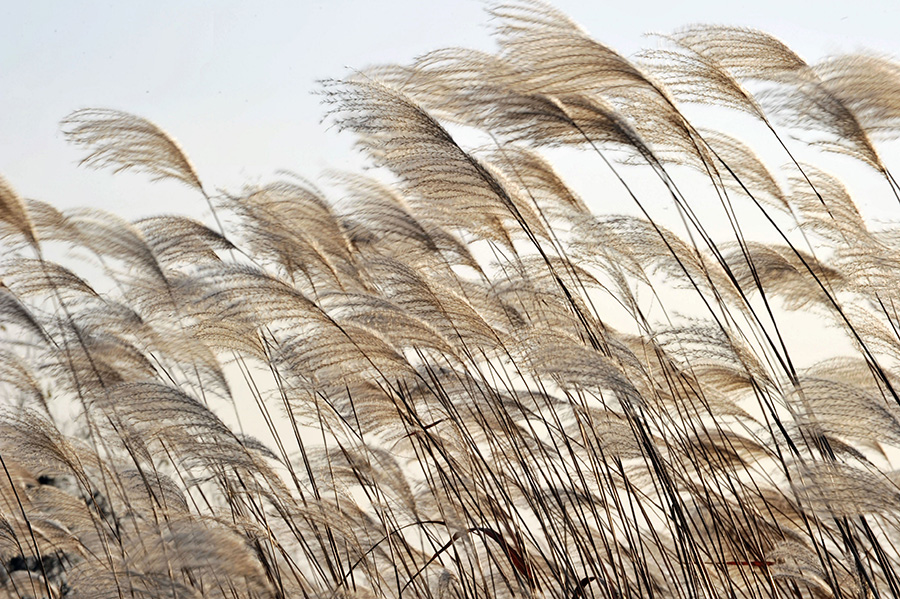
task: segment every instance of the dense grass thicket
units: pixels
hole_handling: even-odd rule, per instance
[[[63,210],[18,195],[12,183],[0,179],[0,394],[0,597],[171,598],[203,597],[616,599],[818,597],[856,599],[900,596],[900,328],[900,227],[863,216],[846,185],[824,165],[835,165],[869,181],[865,201],[883,217],[900,213],[900,189],[877,146],[900,133],[900,64],[878,55],[841,55],[810,64],[763,31],[696,25],[653,40],[654,48],[628,60],[588,35],[565,16],[528,0],[490,8],[498,49],[492,54],[454,48],[435,51],[410,64],[373,67],[321,86],[329,124],[354,137],[376,170],[323,176],[326,192],[295,176],[238,191],[215,191],[168,133],[138,116],[107,109],[77,110],[61,123],[67,140],[84,148],[84,165],[180,181],[211,208],[209,224],[170,214],[129,222],[93,209]],[[573,156],[603,184],[574,193],[551,164]],[[709,118],[751,132],[740,138],[700,125]]]

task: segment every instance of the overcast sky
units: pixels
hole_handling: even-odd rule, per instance
[[[350,69],[385,62],[406,62],[420,54],[444,46],[492,47],[482,3],[476,0],[413,1],[334,0],[330,2],[295,0],[277,2],[160,0],[153,2],[46,1],[0,2],[4,33],[0,38],[0,170],[23,195],[52,202],[59,206],[94,205],[132,217],[167,212],[203,213],[203,202],[175,182],[149,184],[142,175],[127,174],[116,176],[76,168],[80,150],[67,146],[58,130],[58,121],[75,108],[111,107],[142,115],[161,125],[182,143],[208,188],[238,189],[243,184],[271,180],[278,169],[288,169],[314,179],[325,167],[350,168],[359,163],[350,150],[351,139],[321,124],[323,109],[313,92],[318,79],[343,76]],[[752,2],[560,0],[553,3],[583,25],[594,37],[627,55],[653,42],[641,36],[649,31],[667,32],[689,23],[704,22],[752,26],[772,32],[811,62],[830,53],[869,49],[900,56],[900,10],[894,1],[806,2],[765,0]]]

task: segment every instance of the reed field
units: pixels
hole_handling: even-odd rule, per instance
[[[900,129],[900,62],[875,53],[842,54],[807,61],[765,31],[699,24],[648,39],[647,50],[626,59],[549,6],[530,0],[501,1],[487,10],[496,50],[439,49],[401,65],[363,65],[343,78],[320,82],[324,128],[353,139],[372,168],[359,172],[301,173],[227,190],[204,178],[171,132],[141,116],[105,108],[77,109],[61,121],[61,133],[80,150],[84,166],[144,179],[162,194],[174,181],[188,188],[209,213],[205,223],[173,213],[129,221],[94,208],[61,210],[0,183],[0,597],[407,599],[900,598],[900,226],[900,189],[888,157]]]

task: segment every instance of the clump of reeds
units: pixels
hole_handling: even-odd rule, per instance
[[[65,211],[20,196],[1,179],[0,376],[5,406],[0,420],[0,595],[14,597],[556,597],[561,599],[674,597],[900,597],[900,479],[893,465],[900,442],[900,296],[900,234],[894,225],[870,226],[843,183],[821,167],[822,151],[844,154],[872,171],[885,212],[897,209],[898,185],[875,144],[900,133],[900,65],[882,57],[847,54],[810,65],[774,37],[749,29],[696,25],[662,38],[657,48],[627,60],[545,5],[522,0],[490,8],[500,48],[493,55],[455,48],[433,52],[406,66],[381,66],[323,85],[330,120],[355,136],[382,175],[331,174],[329,192],[292,178],[231,193],[210,191],[173,138],[145,119],[112,110],[79,110],[62,121],[67,138],[86,149],[85,165],[179,180],[209,202],[215,226],[172,215],[129,222],[93,209]],[[559,147],[579,149],[610,185],[578,196],[550,165]],[[736,137],[696,126],[716,110],[694,110],[697,103],[739,112],[769,149],[765,159]],[[833,347],[806,347],[799,327],[831,327]],[[448,131],[480,131],[487,147],[469,151]]]

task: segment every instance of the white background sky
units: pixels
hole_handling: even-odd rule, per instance
[[[161,125],[182,143],[208,188],[239,189],[242,184],[269,181],[281,167],[314,179],[325,167],[351,168],[359,162],[349,149],[352,140],[320,123],[324,110],[314,92],[317,79],[343,76],[349,69],[387,62],[406,62],[424,52],[446,46],[492,47],[486,15],[479,0],[412,1],[335,0],[328,2],[297,0],[276,2],[159,0],[155,2],[83,1],[4,1],[0,5],[4,33],[0,38],[0,170],[22,194],[61,206],[90,205],[112,210],[126,217],[185,211],[201,217],[205,205],[193,194],[172,181],[150,185],[142,175],[118,175],[76,168],[81,151],[66,144],[58,130],[58,121],[75,108],[111,107],[142,115]],[[740,2],[706,1],[557,0],[554,4],[583,25],[594,37],[628,55],[653,42],[641,36],[648,31],[668,32],[689,23],[704,22],[752,26],[774,33],[811,62],[831,53],[869,49],[900,56],[900,7],[892,0],[806,2],[762,0]]]
[[[59,120],[78,107],[110,107],[141,115],[161,125],[182,143],[207,188],[237,191],[244,184],[270,181],[279,169],[289,169],[313,179],[326,168],[357,168],[361,159],[351,151],[352,139],[320,123],[324,110],[315,94],[318,79],[344,76],[349,69],[387,62],[408,62],[418,55],[447,45],[491,49],[487,19],[480,0],[332,0],[240,1],[157,0],[153,2],[77,0],[0,0],[0,171],[23,196],[47,201],[59,207],[96,206],[129,218],[176,212],[206,219],[206,204],[192,191],[172,181],[150,184],[145,176],[78,169],[81,150],[67,145],[58,129]],[[597,39],[628,55],[654,42],[643,37],[644,32],[668,32],[688,24],[702,22],[756,27],[774,34],[811,62],[833,53],[870,49],[900,57],[900,7],[897,0],[873,0],[802,2],[795,0],[555,0],[554,4],[584,26]],[[831,347],[814,320],[787,328],[805,346]],[[887,218],[899,214],[892,198]],[[882,180],[879,195],[887,191]]]

